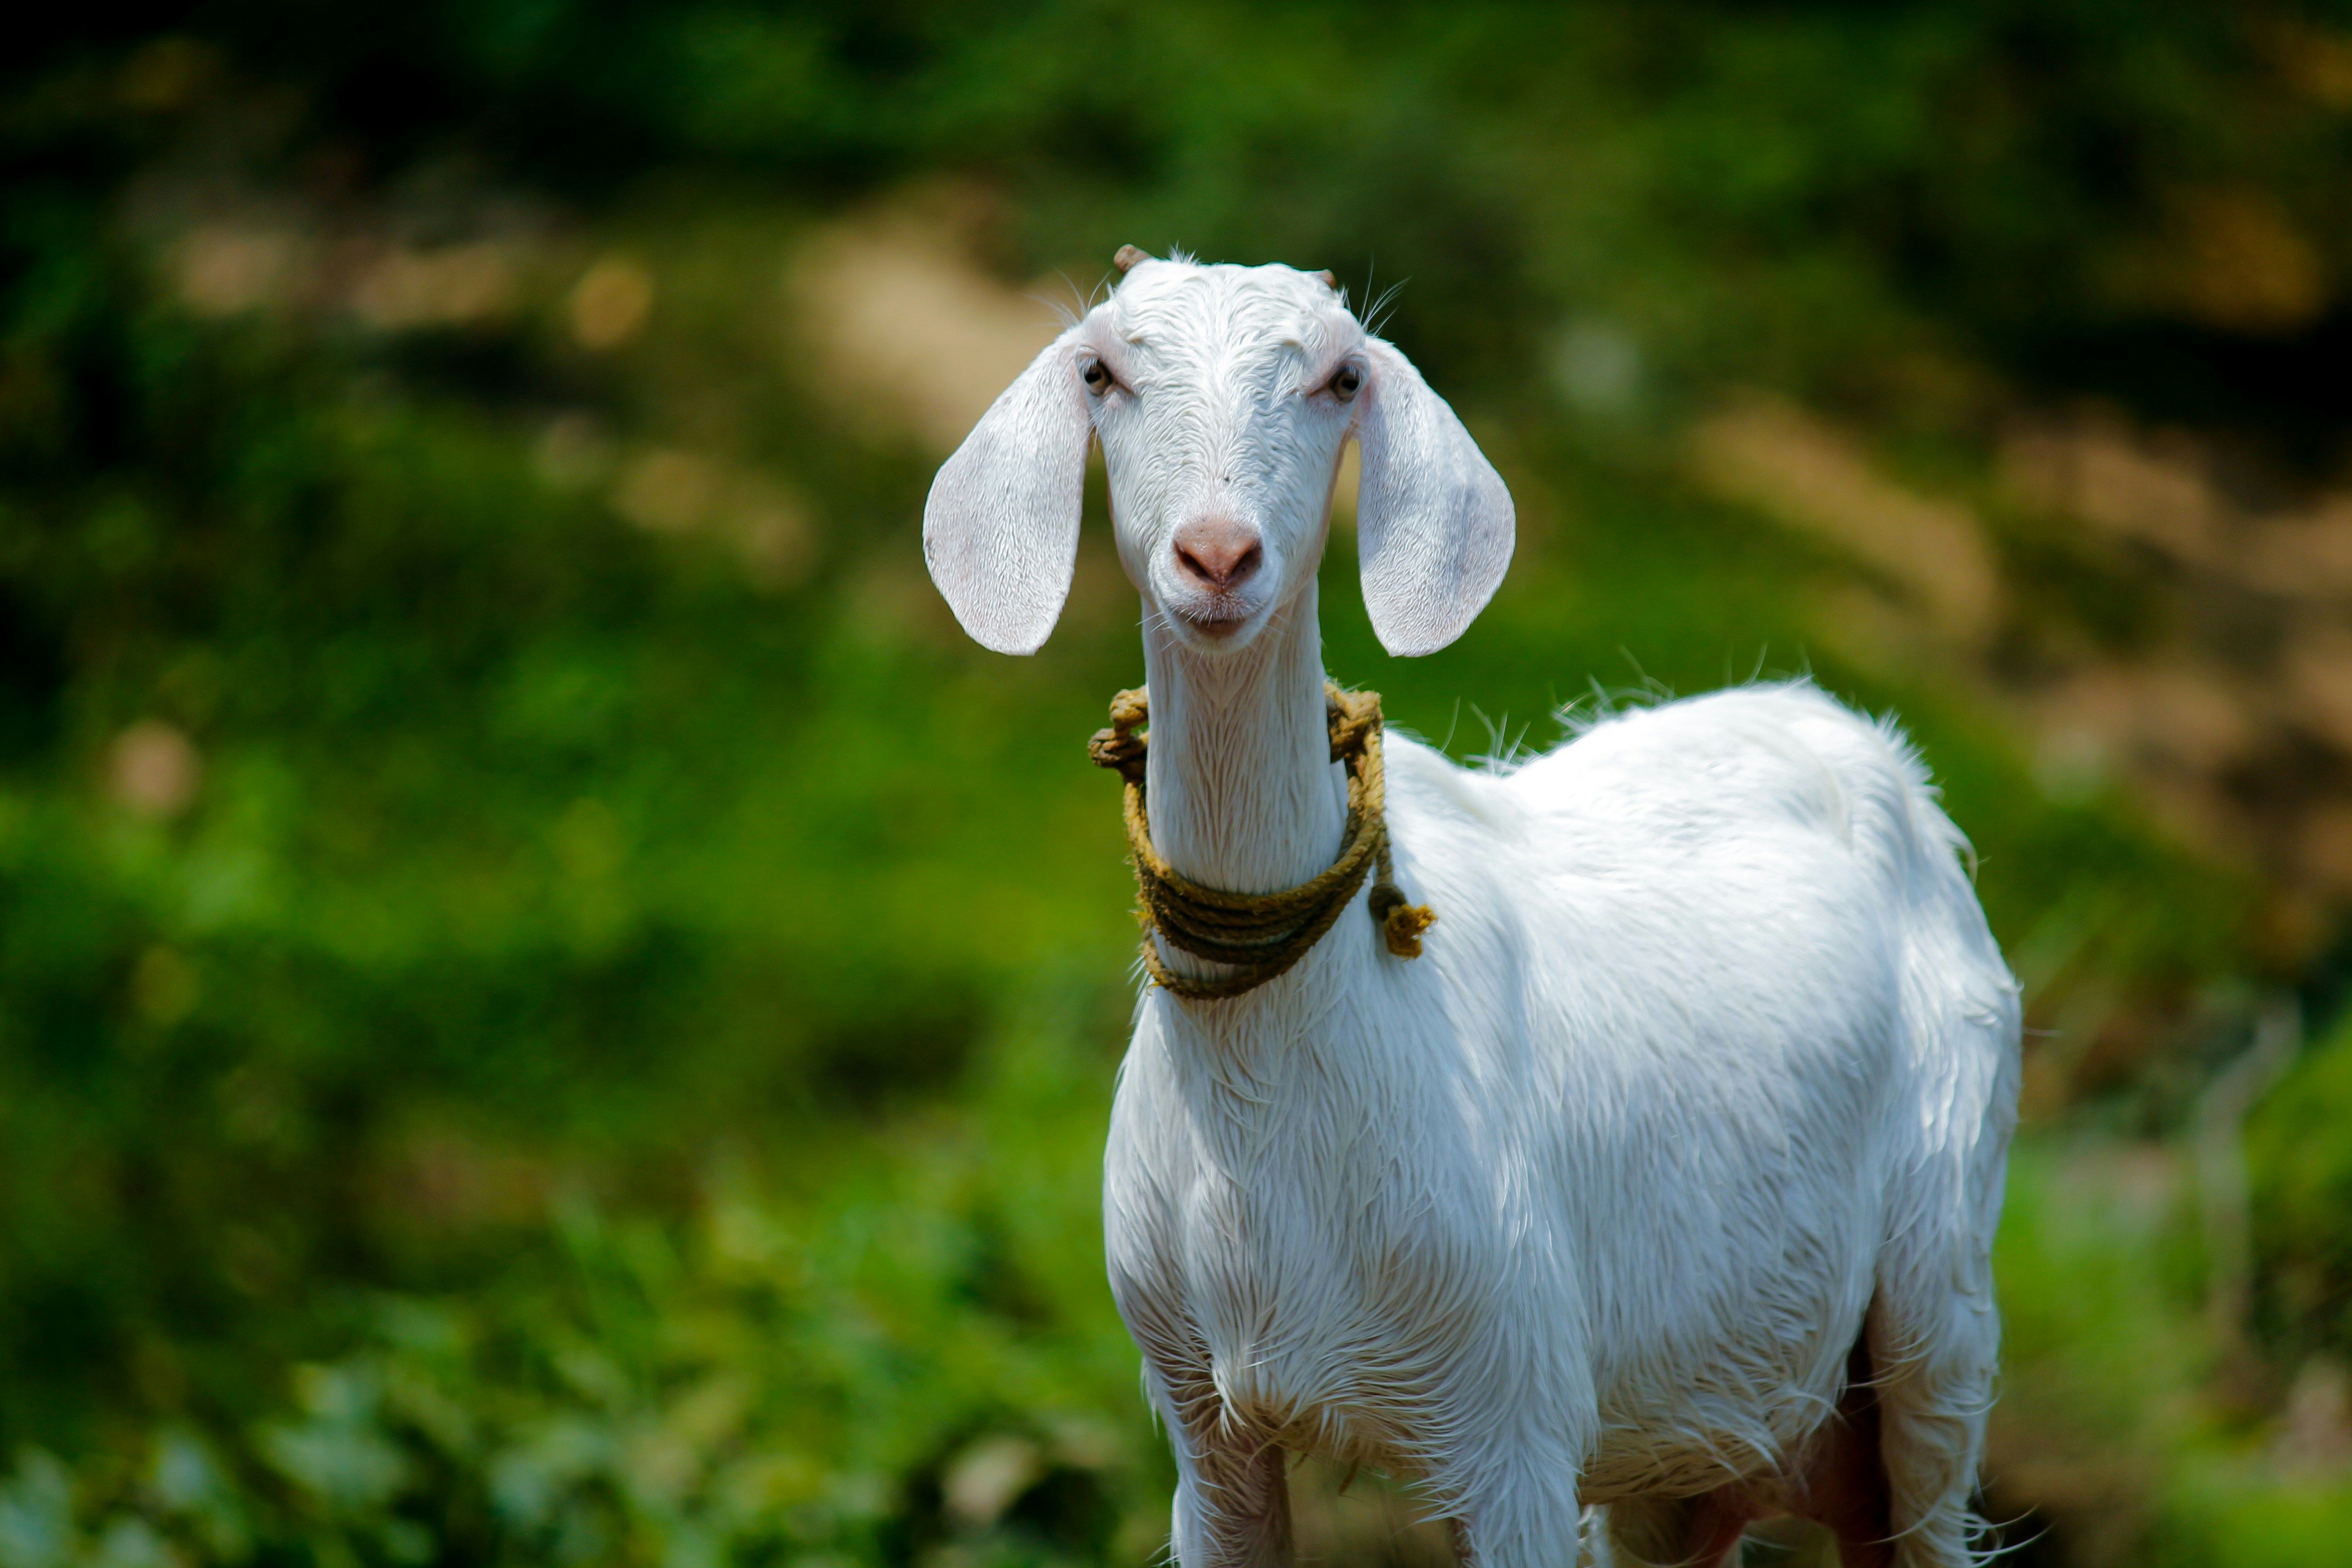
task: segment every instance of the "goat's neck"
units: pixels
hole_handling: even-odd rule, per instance
[[[1345,776],[1329,758],[1316,590],[1311,581],[1247,647],[1211,656],[1183,647],[1153,618],[1147,618],[1145,662],[1151,712],[1146,792],[1153,840],[1161,856],[1181,874],[1203,885],[1234,891],[1266,892],[1305,882],[1327,868],[1337,853],[1345,823]]]

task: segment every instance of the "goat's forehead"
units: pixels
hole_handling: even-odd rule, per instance
[[[1356,327],[1353,320],[1325,282],[1284,266],[1246,267],[1154,261],[1137,267],[1104,308],[1110,329],[1131,345],[1186,356],[1202,352],[1319,353]]]

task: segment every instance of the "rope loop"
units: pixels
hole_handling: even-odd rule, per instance
[[[1240,894],[1195,884],[1170,867],[1151,843],[1145,795],[1149,709],[1145,689],[1118,692],[1110,705],[1111,724],[1090,738],[1090,758],[1124,779],[1124,820],[1138,885],[1143,961],[1154,983],[1190,1001],[1242,995],[1290,969],[1322,938],[1371,873],[1373,879],[1368,907],[1390,954],[1404,960],[1421,955],[1423,935],[1437,918],[1426,905],[1411,905],[1395,885],[1385,819],[1380,696],[1372,691],[1349,692],[1326,681],[1327,714],[1331,760],[1344,764],[1348,778],[1348,815],[1341,849],[1330,868],[1306,883],[1267,894]],[[1234,967],[1234,973],[1215,978],[1187,977],[1166,966],[1153,937],[1196,957]]]

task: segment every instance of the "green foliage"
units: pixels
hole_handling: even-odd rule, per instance
[[[338,1305],[348,1330],[331,1358],[292,1365],[263,1414],[225,1432],[168,1424],[69,1471],[43,1449],[22,1451],[0,1499],[0,1560],[16,1568],[72,1562],[268,1561],[291,1551],[322,1562],[740,1563],[829,1556],[861,1562],[949,1550],[971,1564],[1089,1562],[1145,1552],[1168,1477],[1134,1394],[1132,1357],[1103,1289],[1092,1194],[1108,1064],[1088,991],[1040,983],[1024,1015],[993,1039],[957,1111],[912,1115],[803,1164],[824,1177],[796,1196],[749,1147],[707,1155],[680,1225],[611,1214],[587,1192],[560,1194],[551,1205],[553,1248],[480,1296],[352,1295]]]
[[[2004,1392],[1994,1419],[1995,1458],[1986,1479],[1995,1518],[2029,1494],[2061,1521],[2037,1550],[2068,1562],[2264,1567],[2328,1560],[2352,1511],[2352,1495],[2338,1475],[2249,1447],[2208,1394],[2216,1363],[2224,1357],[2208,1321],[2195,1184],[2179,1152],[2151,1145],[2121,1148],[2095,1137],[2027,1137],[2011,1161],[2008,1206],[1996,1258],[2004,1307]]]
[[[2255,1239],[2267,1262],[2273,1327],[2292,1343],[2342,1352],[2352,1348],[2352,1236],[2347,1236],[2346,1215],[2352,1213],[2352,1140],[2345,1136],[2352,1122],[2352,1019],[2311,1049],[2266,1100],[2250,1122],[2250,1159],[2257,1199]]]

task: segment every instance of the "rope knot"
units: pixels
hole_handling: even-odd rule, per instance
[[[1438,918],[1429,906],[1407,903],[1404,894],[1390,881],[1383,880],[1375,884],[1368,902],[1370,912],[1381,930],[1387,952],[1399,958],[1412,958],[1422,955],[1422,937]]]
[[[1125,823],[1138,883],[1143,962],[1155,983],[1190,1000],[1238,996],[1288,971],[1323,936],[1376,868],[1368,906],[1389,953],[1402,960],[1420,956],[1423,935],[1437,918],[1428,906],[1409,904],[1395,885],[1385,820],[1381,708],[1377,692],[1349,692],[1327,681],[1327,719],[1331,759],[1346,766],[1349,805],[1342,848],[1331,867],[1307,883],[1265,895],[1234,893],[1194,884],[1170,867],[1151,844],[1145,796],[1149,710],[1145,689],[1122,690],[1111,702],[1110,725],[1091,737],[1087,750],[1096,764],[1118,773],[1125,782]],[[1235,973],[1215,979],[1192,978],[1169,969],[1156,947],[1155,936],[1196,957],[1232,966]]]
[[[1140,729],[1148,721],[1148,693],[1143,688],[1116,693],[1110,707],[1111,726],[1096,732],[1088,742],[1088,753],[1097,765],[1119,773],[1129,784],[1140,790],[1143,784],[1148,739]]]

